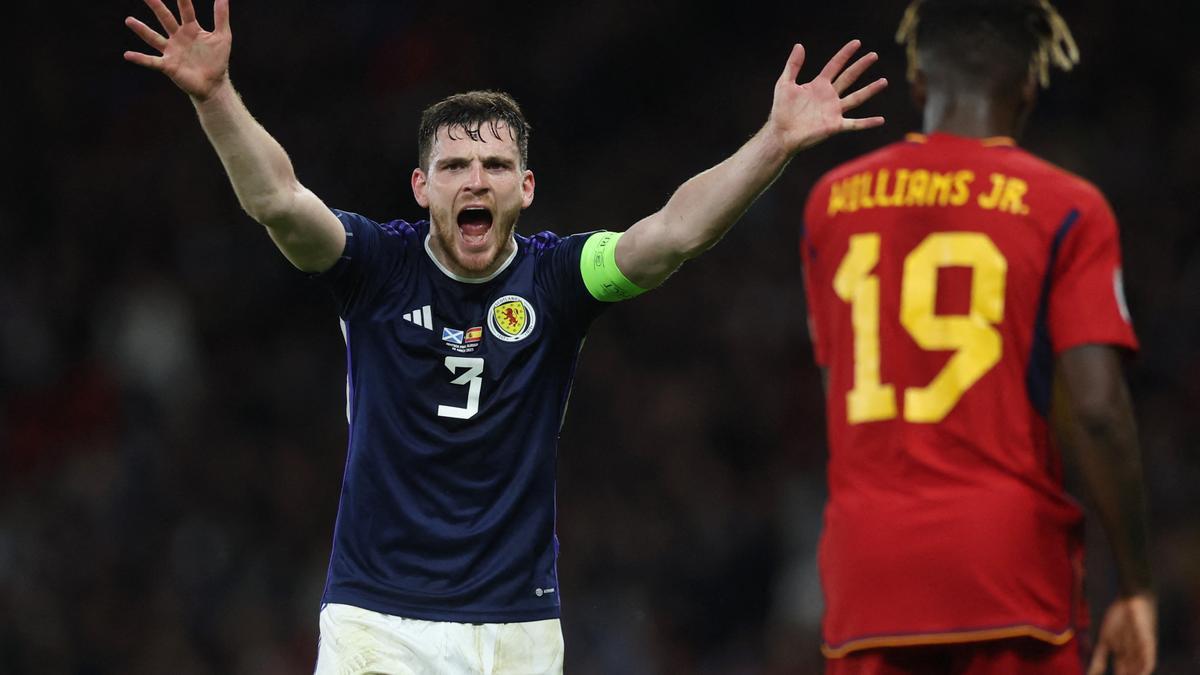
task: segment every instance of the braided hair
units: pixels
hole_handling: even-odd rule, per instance
[[[906,48],[908,60],[908,81],[915,80],[921,53],[942,58],[930,59],[981,81],[998,81],[1004,84],[1016,84],[1035,73],[1042,88],[1048,87],[1050,64],[1064,71],[1070,71],[1079,61],[1079,51],[1067,24],[1048,0],[913,0],[905,12],[895,37],[897,42]],[[920,62],[922,66],[929,67],[929,62]]]

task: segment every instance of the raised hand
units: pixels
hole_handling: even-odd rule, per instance
[[[1114,675],[1149,675],[1154,669],[1156,662],[1156,604],[1152,595],[1144,593],[1116,600],[1107,610],[1101,625],[1095,650],[1087,675],[1104,675],[1111,657]]]
[[[123,57],[128,61],[163,73],[185,92],[194,98],[202,101],[210,97],[220,84],[226,80],[232,39],[229,23],[229,0],[214,0],[214,30],[210,32],[203,29],[197,20],[191,0],[178,0],[179,19],[159,0],[145,0],[165,32],[166,37],[133,17],[126,17],[125,24],[152,48],[163,54],[158,56],[126,50]]]
[[[777,132],[788,153],[795,153],[841,131],[868,129],[883,124],[884,118],[879,116],[864,118],[847,118],[843,115],[871,98],[888,84],[885,78],[880,78],[848,95],[843,95],[879,56],[873,52],[864,55],[843,71],[844,66],[861,45],[860,40],[852,40],[836,53],[813,80],[800,86],[796,81],[805,58],[805,50],[799,43],[794,46],[783,72],[775,87],[773,104],[768,123]]]

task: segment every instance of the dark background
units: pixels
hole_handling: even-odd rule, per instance
[[[783,2],[399,3],[359,0],[315,4],[235,1],[232,76],[253,112],[290,152],[301,180],[329,203],[379,219],[422,216],[408,189],[420,109],[449,93],[484,86],[514,93],[534,126],[530,157],[539,189],[520,231],[622,229],[659,207],[677,184],[728,155],[761,125],[792,41],[808,46],[807,80],[846,38],[862,37],[893,86],[860,112],[888,116],[885,128],[834,139],[801,155],[720,245],[645,298],[616,306],[595,325],[585,349],[560,448],[559,531],[568,673],[816,673],[820,594],[813,561],[824,487],[823,403],[806,333],[796,248],[803,198],[816,177],[840,162],[920,127],[904,87],[904,54],[890,39],[904,4]],[[143,48],[121,21],[129,13],[153,22],[148,8],[130,0],[82,6],[22,3],[7,9],[0,177],[0,673],[307,673],[315,655],[317,614],[345,452],[344,350],[331,297],[291,267],[239,207],[184,95],[160,75],[121,61],[122,50]],[[1200,662],[1200,458],[1200,230],[1200,65],[1178,3],[1059,2],[1080,44],[1084,61],[1074,73],[1053,75],[1023,145],[1096,183],[1109,196],[1122,224],[1129,300],[1144,347],[1129,369],[1146,454],[1156,575],[1161,587],[1163,673],[1195,672]],[[1115,593],[1107,549],[1093,526],[1090,594],[1097,612]]]

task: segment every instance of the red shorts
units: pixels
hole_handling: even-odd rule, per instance
[[[825,675],[1084,675],[1084,662],[1079,643],[1076,639],[1059,646],[1032,639],[1013,639],[971,643],[873,649],[854,652],[840,658],[826,660]]]

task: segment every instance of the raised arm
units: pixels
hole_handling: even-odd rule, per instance
[[[243,210],[266,228],[281,252],[299,269],[315,273],[326,270],[336,262],[344,248],[345,232],[338,220],[316,195],[299,183],[286,152],[251,115],[230,82],[228,70],[232,38],[229,21],[229,0],[214,1],[214,29],[210,32],[200,28],[191,0],[178,0],[179,19],[159,0],[145,0],[166,35],[159,33],[134,17],[126,17],[125,24],[161,56],[130,51],[124,53],[125,60],[163,73],[188,94],[198,114],[203,129],[222,162]]]
[[[1058,391],[1055,407],[1055,422],[1059,435],[1074,451],[1082,478],[1112,547],[1120,585],[1120,597],[1108,608],[1102,623],[1088,674],[1102,675],[1111,656],[1116,674],[1147,675],[1154,670],[1156,658],[1156,603],[1152,589],[1147,539],[1146,512],[1140,452],[1132,409],[1116,348],[1104,345],[1086,345],[1069,349],[1060,355],[1057,367]]]
[[[687,260],[707,250],[723,236],[752,203],[778,177],[795,153],[841,131],[871,128],[883,124],[883,118],[847,119],[842,115],[868,100],[887,85],[882,78],[848,95],[842,96],[878,57],[870,52],[842,71],[861,43],[856,39],[844,46],[812,81],[800,86],[796,81],[804,60],[804,48],[796,43],[774,90],[773,104],[766,124],[744,145],[728,159],[681,184],[662,209],[631,226],[618,241],[615,253],[616,265],[630,281],[644,289],[656,287]]]

